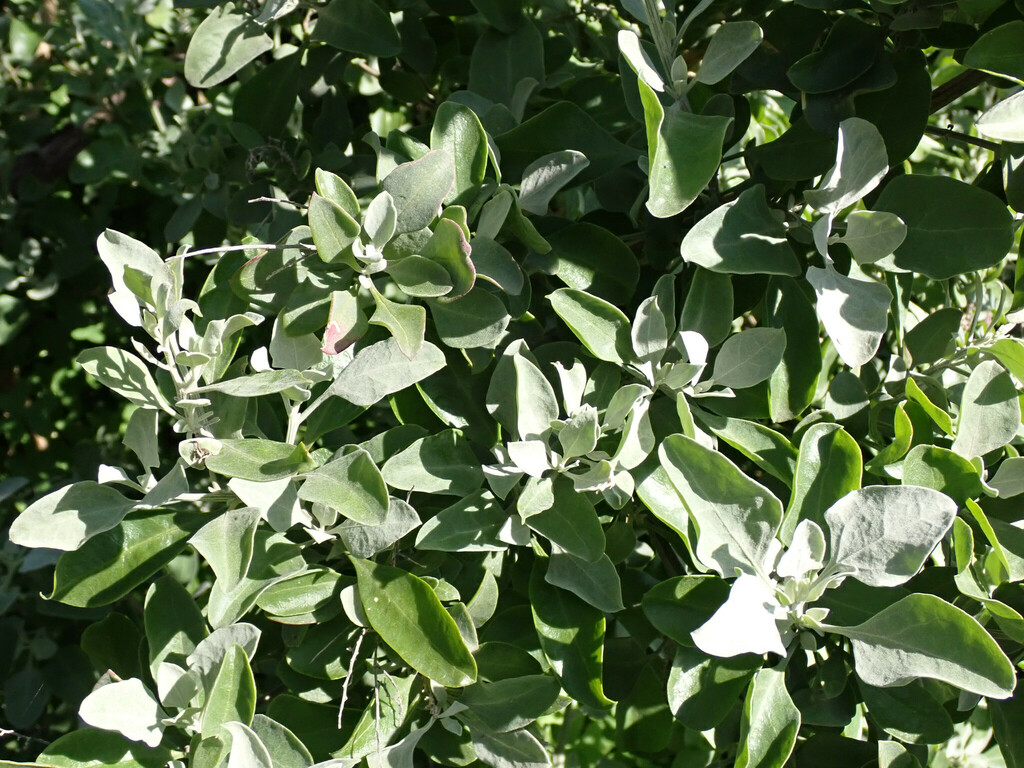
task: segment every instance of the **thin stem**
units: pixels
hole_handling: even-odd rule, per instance
[[[181,259],[196,256],[232,252],[250,250],[304,250],[308,252],[315,252],[315,246],[305,243],[270,244],[266,243],[249,244],[212,247],[173,255],[166,260]]]
[[[295,444],[297,436],[298,430],[302,422],[299,411],[301,403],[297,401],[292,401],[288,398],[282,395],[282,399],[284,400],[288,418],[285,441],[290,444]]]
[[[998,153],[1002,147],[999,143],[990,141],[977,137],[936,126],[926,126],[925,133],[976,146],[991,151]]]
[[[342,692],[337,722],[337,726],[339,730],[342,728],[344,709],[347,702],[348,694],[349,684],[353,676],[354,667],[357,660],[361,645],[368,631],[364,628],[357,639],[353,649],[349,664],[348,673],[343,684]]]

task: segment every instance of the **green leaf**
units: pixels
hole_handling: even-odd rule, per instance
[[[432,223],[439,213],[442,205],[455,183],[455,168],[452,157],[445,151],[433,150],[414,161],[400,165],[390,172],[381,183],[382,188],[392,196],[398,213],[397,234],[419,231]]]
[[[33,548],[40,547],[68,551],[77,550],[91,538],[118,525],[136,504],[111,487],[90,481],[81,481],[52,492],[32,504],[13,521],[8,534],[11,541],[21,546]]]
[[[390,498],[388,513],[382,524],[366,526],[349,519],[341,523],[336,530],[349,552],[360,557],[369,558],[393,544],[420,525],[420,519],[415,509],[401,499]]]
[[[424,339],[426,322],[426,311],[421,305],[401,304],[391,301],[374,289],[373,293],[376,309],[368,323],[385,327],[389,330],[404,355],[410,359],[416,357],[422,347]]]
[[[713,434],[723,440],[752,461],[762,469],[776,477],[788,486],[792,487],[798,453],[788,439],[778,432],[757,422],[715,415],[692,406],[693,413]]]
[[[495,29],[486,29],[476,40],[470,61],[468,86],[470,90],[494,102],[499,102],[510,108],[514,107],[514,97],[518,84],[527,78],[539,83],[545,80],[543,37],[535,25],[528,22],[521,24],[507,35]],[[506,151],[502,148],[503,158]]]
[[[830,559],[840,570],[871,586],[892,587],[902,584],[918,572],[928,556],[949,529],[957,512],[957,504],[947,496],[929,488],[913,486],[871,486],[848,493],[831,506],[824,515],[830,534]]]
[[[781,768],[788,760],[796,743],[801,724],[801,714],[793,702],[786,685],[784,668],[766,668],[757,671],[750,685],[744,705],[740,729],[740,745],[736,761],[735,768]]]
[[[324,505],[336,510],[345,517],[365,525],[375,525],[384,522],[389,508],[389,499],[383,476],[367,452],[356,447],[343,456],[329,462],[306,475],[298,492],[299,498]]]
[[[252,718],[251,729],[265,747],[272,760],[273,768],[309,768],[313,765],[314,761],[308,750],[293,732],[279,723],[263,714],[257,714]]]
[[[214,571],[221,589],[229,591],[235,588],[247,574],[252,560],[255,533],[261,519],[259,511],[253,508],[246,507],[241,509],[227,511],[209,522],[190,539],[190,543],[204,558]]]
[[[800,444],[792,495],[780,532],[780,539],[788,544],[797,525],[803,519],[811,520],[823,528],[825,524],[825,512],[847,494],[860,488],[862,475],[862,457],[860,448],[854,439],[838,424],[815,424],[805,432]]]
[[[523,271],[507,249],[488,237],[476,235],[471,242],[473,263],[478,277],[491,282],[507,294],[512,295],[518,295],[523,291],[524,279]]]
[[[492,374],[486,396],[487,411],[508,430],[510,434],[522,440],[546,440],[552,430],[552,423],[558,418],[559,409],[553,388],[538,367],[524,342],[514,341],[506,347]]]
[[[221,381],[196,388],[196,392],[220,392],[236,397],[242,397],[247,398],[279,393],[292,388],[302,388],[307,389],[314,383],[303,376],[301,372],[296,370],[268,370]]]
[[[644,81],[638,81],[645,116],[648,150],[650,196],[647,203],[648,210],[657,218],[666,218],[676,215],[693,203],[715,175],[721,162],[723,143],[733,119],[716,115],[699,115],[673,107],[667,112],[658,99],[657,95]]]
[[[113,290],[108,298],[117,313],[133,327],[142,326],[140,300],[150,301],[161,285],[170,285],[173,281],[170,270],[156,251],[132,237],[111,229],[107,229],[97,238],[96,247],[101,259],[110,273]],[[150,276],[145,296],[139,296],[128,286],[125,280],[128,269],[139,275]]]
[[[913,681],[905,686],[885,688],[878,688],[862,683],[858,687],[866,705],[871,719],[889,734],[907,743],[934,744],[945,742],[954,734],[954,727],[950,716],[943,706],[932,696],[927,687],[920,681]]]
[[[619,309],[605,301],[582,291],[570,288],[563,288],[555,291],[547,297],[552,307],[588,350],[598,359],[623,365],[633,358],[629,320]]]
[[[892,298],[890,290],[885,286],[870,280],[856,279],[840,274],[830,263],[824,268],[808,267],[807,279],[814,289],[817,298],[816,311],[843,361],[852,368],[856,368],[870,361],[877,351],[888,324],[888,313]]]
[[[401,50],[401,42],[398,32],[387,13],[372,0],[334,0],[319,11],[312,38],[326,43],[339,50],[368,56],[389,57],[397,55]]]
[[[681,330],[696,332],[702,336],[710,348],[723,342],[732,333],[732,323],[735,313],[732,281],[730,275],[717,273],[701,267],[697,267],[688,291],[679,322]]]
[[[110,683],[94,690],[81,704],[79,714],[85,722],[96,727],[117,732],[129,739],[143,743],[152,748],[158,747],[163,737],[164,725],[161,721],[166,716],[155,696],[136,677],[127,680]]]
[[[144,605],[145,634],[149,649],[150,670],[155,679],[159,664],[165,661],[186,667],[186,658],[194,652],[196,647],[208,634],[205,621],[188,591],[177,582],[173,576],[167,575],[154,582],[147,590]]]
[[[589,161],[583,153],[570,149],[551,153],[539,158],[527,166],[523,171],[519,194],[519,203],[522,210],[539,215],[546,215],[551,200],[557,192],[567,185],[589,165]]]
[[[1004,204],[990,192],[948,177],[913,174],[896,177],[886,184],[875,205],[875,209],[896,214],[907,226],[906,238],[895,254],[895,266],[939,280],[993,266],[1005,257],[1013,242],[1013,228],[1012,217]]]
[[[251,723],[255,709],[256,697],[255,683],[246,652],[238,645],[232,645],[225,655],[211,689],[206,692],[206,698],[201,717],[201,733],[205,736],[215,735],[221,726],[234,721],[247,725]]]
[[[783,277],[774,277],[770,279],[765,301],[768,312],[767,325],[786,330],[786,345],[781,363],[769,378],[769,406],[772,422],[781,423],[795,418],[809,406],[815,398],[821,367],[821,347],[817,318],[813,305],[795,280]]]
[[[205,519],[201,514],[175,513],[158,510],[127,518],[114,528],[91,539],[79,549],[62,555],[57,563],[54,579],[54,589],[50,598],[76,607],[93,607],[106,605],[120,598],[142,583],[175,557],[184,547],[188,539]]]
[[[554,274],[568,286],[588,293],[616,305],[626,305],[634,293],[639,277],[639,267],[632,250],[606,228],[585,222],[577,222],[546,236],[553,249],[548,257]]]
[[[954,307],[947,307],[935,311],[908,331],[905,338],[905,344],[912,357],[912,361],[915,366],[927,365],[949,355],[955,347],[955,341],[960,334],[964,311]]]
[[[434,261],[444,267],[449,274],[453,287],[452,291],[440,301],[444,302],[453,301],[467,294],[473,287],[477,276],[471,257],[471,250],[466,234],[460,225],[450,219],[442,218],[438,222],[431,237],[422,249],[423,256]]]
[[[1024,95],[1018,92],[999,102],[985,112],[977,122],[976,127],[978,131],[986,136],[999,140],[1011,142],[1024,142]]]
[[[478,724],[489,732],[500,733],[517,730],[528,725],[548,711],[557,701],[561,688],[556,679],[548,675],[529,675],[490,682],[479,682],[464,691],[458,702],[467,706],[474,725]]]
[[[1024,763],[1024,709],[1024,699],[1018,695],[1006,701],[990,701],[989,706],[995,737],[1002,755],[1008,768],[1020,768]]]
[[[768,206],[764,186],[759,184],[744,191],[733,201],[717,207],[690,229],[683,238],[680,251],[684,260],[715,272],[735,274],[771,274],[797,276],[801,271],[800,264],[787,239],[785,227]]]
[[[257,599],[257,604],[264,612],[273,616],[285,618],[315,616],[317,620],[323,620],[340,611],[340,592],[347,582],[336,572],[326,567],[312,567],[307,571],[285,578],[273,584],[261,593]]]
[[[974,42],[964,55],[963,61],[965,66],[1001,75],[1007,75],[1019,81],[1024,80],[1024,21],[1017,19],[988,30]]]
[[[805,93],[826,93],[848,86],[872,67],[880,51],[883,36],[878,27],[865,23],[850,15],[840,15],[833,25],[824,41],[811,52],[796,61],[786,72],[791,83]]]
[[[854,628],[825,625],[827,630],[844,635],[852,639],[856,672],[864,682],[879,687],[902,686],[920,677],[936,679],[970,692],[996,699],[1005,699],[1012,693],[1016,680],[1012,665],[997,644],[975,619],[937,596],[916,592],[903,598]]]
[[[351,188],[342,178],[331,172],[318,168],[315,172],[314,176],[316,191],[322,197],[338,206],[354,221],[358,221],[362,215],[357,197]]]
[[[755,21],[736,21],[726,23],[719,27],[709,42],[696,76],[696,81],[711,85],[719,82],[730,74],[759,47],[764,35],[760,27]]]
[[[136,405],[161,410],[170,413],[175,413],[157,386],[147,366],[134,354],[109,346],[88,349],[81,353],[76,360],[86,372],[93,376],[104,385]]]
[[[429,303],[432,318],[439,337],[450,347],[457,349],[493,348],[499,344],[504,335],[511,318],[505,305],[497,296],[484,287],[477,287],[451,303],[436,301]]]
[[[36,764],[48,768],[99,768],[103,766],[110,768],[164,768],[171,757],[170,749],[162,747],[150,748],[139,742],[133,742],[116,732],[83,727],[62,735],[48,745],[37,757]],[[22,765],[17,762],[9,765]]]
[[[888,171],[888,158],[884,141],[877,128],[865,119],[853,117],[840,122],[836,161],[834,165],[821,181],[816,189],[805,192],[804,196],[809,205],[826,214],[835,214],[861,199],[869,192],[875,188]]]
[[[763,658],[750,654],[723,659],[712,657],[693,647],[677,647],[669,675],[667,691],[668,702],[675,717],[687,728],[702,731],[717,727],[737,705],[737,699],[763,664]]]
[[[496,733],[480,732],[473,732],[472,739],[473,750],[482,762],[494,768],[548,768],[551,764],[547,751],[537,738],[528,729]]]
[[[371,625],[389,647],[418,672],[447,687],[465,687],[477,679],[477,667],[455,624],[428,584],[421,579],[400,569],[357,558],[350,558],[356,570],[360,599]]]
[[[349,365],[344,368],[326,392],[338,396],[356,405],[367,406],[373,405],[388,395],[402,390],[440,370],[446,364],[441,350],[433,344],[425,341],[419,353],[413,358],[406,358],[395,339],[388,339],[360,349]]]
[[[185,58],[184,73],[189,84],[198,88],[207,88],[225,81],[252,60],[273,48],[274,42],[250,16],[230,2],[216,8],[196,29],[189,43]]]
[[[876,262],[893,254],[906,238],[907,228],[901,219],[894,214],[882,211],[853,210],[846,217],[846,232],[837,240],[848,247],[859,264],[864,265]]]
[[[911,449],[904,460],[902,481],[903,485],[915,485],[931,488],[949,496],[962,506],[968,500],[982,495],[984,487],[977,468],[966,459],[950,450],[938,446],[918,445]]]
[[[554,502],[550,508],[527,517],[525,521],[529,527],[567,552],[587,562],[598,560],[605,553],[606,539],[594,505],[586,495],[575,491],[567,478],[557,478],[553,485]]]
[[[442,510],[421,527],[417,535],[415,545],[418,549],[454,552],[499,551],[508,548],[498,538],[502,527],[510,515],[489,491],[477,490],[458,502]]]
[[[613,704],[605,697],[602,680],[605,620],[601,612],[570,593],[546,583],[544,579],[545,564],[539,560],[534,566],[530,580],[529,593],[534,624],[543,652],[567,694],[589,710],[604,711]]]
[[[447,270],[437,262],[419,255],[410,255],[400,260],[388,263],[387,272],[406,295],[417,297],[435,297],[445,295],[451,292],[453,287],[452,279]]]
[[[995,361],[983,361],[972,371],[964,390],[952,450],[968,459],[985,454],[1002,447],[1015,437],[1021,423],[1021,412],[1016,387],[1006,370]]]
[[[648,589],[641,600],[644,614],[654,627],[680,645],[693,648],[692,632],[707,622],[729,596],[729,588],[726,582],[715,576],[675,576]]]
[[[218,441],[220,449],[205,458],[205,465],[210,471],[229,477],[258,482],[266,482],[286,478],[312,470],[316,465],[305,446],[254,438],[230,439]]]
[[[664,440],[659,448],[661,463],[701,532],[697,542],[697,556],[704,563],[714,568],[720,575],[732,577],[737,569],[745,573],[756,574],[763,573],[765,560],[782,518],[782,505],[770,491],[745,475],[725,457],[682,435],[671,435]]]
[[[450,205],[455,204],[467,205],[473,201],[485,176],[488,153],[487,137],[478,117],[472,110],[465,106],[452,101],[445,101],[436,111],[430,134],[430,149],[443,149],[453,158],[455,171],[454,185],[445,202]]]
[[[479,488],[483,481],[483,474],[469,444],[460,432],[453,430],[446,430],[417,440],[408,447],[388,459],[382,469],[383,479],[392,487],[402,490],[447,495],[464,496]]]
[[[504,174],[513,179],[520,178],[527,167],[542,157],[552,153],[570,149],[582,153],[591,163],[576,178],[582,184],[636,160],[639,152],[616,139],[581,107],[570,101],[559,101],[524,122],[519,126],[496,137],[502,160],[501,165]],[[480,37],[481,43],[487,36]]]
[[[307,215],[313,241],[322,260],[327,263],[334,262],[347,253],[350,247],[360,235],[361,229],[359,223],[338,203],[314,193],[310,199]]]
[[[575,594],[582,599],[605,613],[615,613],[624,609],[619,577],[611,561],[605,553],[592,562],[565,552],[556,550],[552,552],[545,576],[545,581]]]
[[[786,344],[786,335],[784,329],[766,328],[753,328],[730,336],[722,346],[715,360],[711,379],[718,385],[735,389],[750,387],[768,378],[781,362]]]

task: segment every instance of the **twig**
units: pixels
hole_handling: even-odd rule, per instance
[[[997,152],[1000,150],[1000,145],[996,142],[989,141],[981,138],[936,126],[926,126],[925,133],[976,146],[990,151]]]
[[[166,260],[181,259],[195,256],[249,250],[261,250],[265,251],[276,250],[305,250],[309,252],[315,251],[315,246],[306,243],[282,244],[255,243],[251,244],[212,247],[173,255]]]
[[[935,113],[984,82],[986,75],[982,72],[975,70],[968,70],[950,80],[932,91],[930,109],[930,113]]]
[[[338,716],[337,725],[338,729],[341,730],[343,719],[344,709],[347,702],[349,685],[352,678],[359,651],[362,643],[368,631],[364,628],[361,632],[354,646],[350,661],[347,675],[343,684],[342,692]]]

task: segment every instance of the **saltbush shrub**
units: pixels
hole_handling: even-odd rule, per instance
[[[21,623],[14,643],[41,690],[61,684],[34,664],[58,656],[86,685],[73,700],[80,721],[41,749],[17,740],[21,765],[207,768],[542,766],[1024,765],[1024,708],[1014,692],[1024,651],[1021,420],[1023,286],[1017,268],[1024,176],[1024,20],[1019,2],[715,2],[665,8],[652,0],[602,4],[503,0],[333,0],[325,5],[275,0],[188,12],[155,3],[189,29],[187,54],[163,80],[139,75],[154,131],[180,166],[182,197],[160,240],[145,242],[114,220],[96,242],[126,342],[88,348],[76,365],[127,403],[119,461],[20,506],[6,550],[32,573],[53,564],[49,622],[87,621],[77,649]],[[30,682],[22,671],[4,689],[6,715],[33,723],[18,707]]]

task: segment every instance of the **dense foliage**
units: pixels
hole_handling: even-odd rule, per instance
[[[1024,192],[1024,4],[1010,0],[703,0],[669,8],[653,0],[348,0],[205,4],[84,0],[65,14],[54,4],[14,3],[4,25],[0,323],[7,475],[0,488],[9,540],[0,551],[0,668],[5,765],[204,768],[487,766],[1022,766],[1024,699],[1016,684],[1024,653],[1022,418],[1024,273],[1017,263]]]

